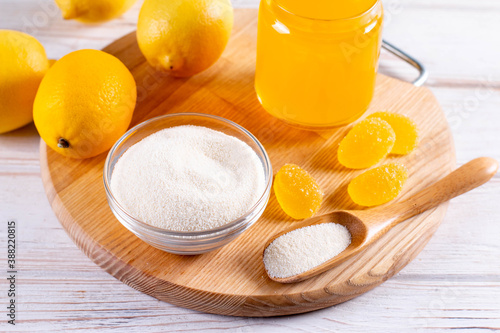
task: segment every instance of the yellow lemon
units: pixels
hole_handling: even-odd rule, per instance
[[[4,133],[21,127],[29,123],[33,120],[33,103],[37,90],[42,79],[49,67],[49,63],[43,46],[33,37],[22,32],[7,30],[0,30],[0,133]]]
[[[117,17],[124,13],[134,4],[136,0],[54,0],[62,12],[64,19],[75,19],[82,22],[89,23],[93,23],[107,21]]]
[[[233,25],[233,11],[230,0],[145,0],[140,12],[137,28],[137,37],[140,48],[145,57],[152,66],[160,70],[171,72],[174,76],[185,77],[194,75],[206,69],[216,62],[221,55],[228,41]]]
[[[115,57],[102,51],[92,50],[79,50],[71,53],[58,60],[49,70],[41,82],[34,104],[34,122],[41,136],[48,146],[63,155],[75,158],[86,158],[95,156],[107,150],[122,136],[129,126],[135,105],[137,96],[135,80],[132,75],[122,62]]]

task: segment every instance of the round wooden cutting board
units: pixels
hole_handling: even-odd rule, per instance
[[[105,154],[86,160],[69,159],[57,154],[41,142],[41,169],[47,196],[58,218],[70,236],[85,254],[106,271],[124,283],[142,292],[176,305],[211,313],[239,316],[275,316],[307,312],[344,302],[374,288],[398,272],[418,255],[437,229],[446,212],[446,204],[400,224],[363,252],[340,266],[309,280],[284,286],[267,278],[262,261],[263,246],[268,238],[293,223],[280,209],[273,194],[261,219],[232,243],[218,250],[198,256],[179,256],[163,252],[148,245],[136,237],[118,222],[107,205],[102,177]],[[338,209],[362,209],[350,200],[346,187],[352,178],[362,172],[344,168],[337,162],[336,151],[339,142],[350,127],[318,132],[307,131],[291,127],[267,114],[260,106],[253,88],[255,57],[257,10],[236,10],[232,38],[222,58],[211,68],[203,73],[188,79],[177,79],[156,72],[148,65],[138,49],[134,32],[118,40],[103,50],[121,59],[134,75],[138,86],[138,102],[131,126],[156,116],[180,112],[197,112],[214,114],[232,120],[252,132],[266,148],[275,172],[285,163],[295,163],[309,171],[319,183],[325,193],[325,199],[319,215]],[[429,90],[380,75],[378,79],[375,97],[368,113],[385,110],[407,114],[417,122],[421,132],[421,141],[417,151],[408,156],[389,156],[384,162],[402,162],[410,169],[410,177],[403,193],[397,200],[402,200],[446,175],[455,167],[453,140],[444,115],[437,101]]]

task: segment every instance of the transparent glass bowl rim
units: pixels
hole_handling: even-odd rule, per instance
[[[242,223],[249,222],[247,219],[259,206],[268,196],[272,182],[273,176],[272,166],[268,155],[264,147],[253,134],[240,125],[225,118],[209,114],[199,113],[175,113],[152,118],[140,123],[127,131],[113,146],[110,150],[105,161],[103,171],[103,181],[107,197],[132,221],[143,228],[162,235],[176,237],[194,237],[211,236],[215,234],[221,234],[225,231],[230,230]],[[110,186],[110,174],[111,158],[120,145],[127,140],[129,136],[154,122],[170,118],[175,118],[178,117],[196,117],[207,118],[223,122],[226,125],[233,127],[249,138],[256,144],[264,159],[264,170],[267,181],[264,191],[254,205],[242,216],[220,227],[201,231],[191,231],[187,232],[170,230],[156,227],[139,220],[130,214],[119,202],[112,193]]]

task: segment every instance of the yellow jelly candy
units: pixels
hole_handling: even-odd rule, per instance
[[[387,164],[367,171],[353,179],[348,187],[348,192],[352,200],[356,203],[363,206],[374,206],[383,204],[392,200],[398,196],[402,189],[408,177],[408,171],[405,165],[393,163],[391,164]]]
[[[362,169],[370,167],[378,163],[389,154],[393,147],[396,140],[396,134],[388,122],[378,118],[369,118],[360,122],[353,127],[340,143],[338,151],[338,159],[340,163],[346,167],[354,169]]]
[[[293,164],[285,164],[278,172],[275,177],[273,188],[278,202],[281,207],[286,214],[295,219],[303,219],[311,217],[319,210],[323,198],[323,194],[318,184],[309,173],[298,166]]]
[[[386,121],[392,127],[396,134],[396,141],[391,151],[392,154],[398,154],[403,155],[411,153],[417,146],[419,141],[418,130],[415,122],[406,116],[394,113],[386,112],[377,112],[369,116],[370,118],[375,117]]]

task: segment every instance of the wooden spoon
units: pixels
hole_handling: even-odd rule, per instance
[[[394,226],[412,217],[437,206],[451,199],[469,191],[485,183],[493,177],[498,169],[498,162],[491,158],[483,157],[472,160],[437,182],[412,196],[406,201],[390,205],[366,210],[344,211],[337,211],[324,215],[311,218],[295,224],[290,228],[270,238],[265,245],[264,250],[277,238],[293,230],[317,224],[334,222],[345,226],[351,234],[351,243],[343,252],[320,265],[300,274],[284,278],[273,277],[268,274],[272,280],[282,283],[292,283],[302,281],[317,275],[338,265],[366,248]]]

